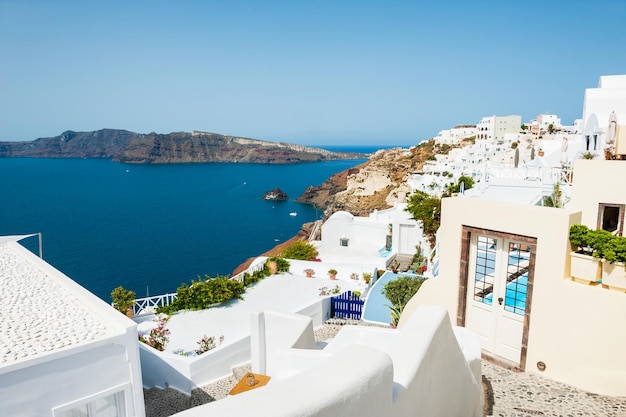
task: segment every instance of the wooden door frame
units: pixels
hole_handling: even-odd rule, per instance
[[[467,304],[468,281],[469,275],[469,256],[472,234],[479,234],[517,241],[527,244],[530,249],[528,278],[526,298],[526,306],[523,327],[520,360],[519,365],[496,356],[491,353],[483,352],[483,357],[504,367],[520,371],[524,371],[526,367],[526,362],[528,343],[528,337],[532,306],[532,298],[534,282],[537,238],[469,226],[463,225],[461,236],[461,248],[457,318],[457,326],[465,327]]]

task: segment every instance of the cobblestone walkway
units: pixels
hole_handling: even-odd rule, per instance
[[[533,374],[514,372],[502,368],[483,360],[482,365],[485,394],[485,416],[523,417],[544,416],[585,416],[626,417],[626,397],[607,397],[584,392],[570,386],[553,381]]]

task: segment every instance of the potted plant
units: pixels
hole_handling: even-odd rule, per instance
[[[336,269],[329,269],[328,273],[329,275],[331,280],[335,280],[336,279],[337,271]]]
[[[120,286],[111,291],[111,296],[114,308],[126,315],[130,318],[132,318],[134,314],[134,309],[136,294],[132,290],[127,290],[121,286]]]
[[[364,280],[366,284],[369,284],[371,280],[372,276],[372,274],[367,272],[364,272],[362,275]]]
[[[538,156],[543,157],[545,153],[543,149],[540,146],[538,149]]]
[[[273,258],[268,258],[266,261],[266,265],[269,271],[270,275],[273,275],[277,273],[278,269],[278,265],[275,259]]]
[[[600,234],[596,242],[597,251],[593,255],[601,259],[602,271],[602,284],[611,289],[617,290],[622,292],[626,291],[626,237],[620,236],[614,236],[607,231],[597,231],[606,233]]]
[[[600,281],[602,277],[601,272],[602,272],[598,258],[593,256],[592,242],[595,240],[591,230],[587,226],[580,224],[575,224],[570,227],[569,234],[569,239],[572,246],[576,247],[576,250],[570,252],[570,275],[575,281],[588,284],[596,283]]]
[[[314,269],[308,268],[303,271],[305,274],[307,278],[311,278],[315,273]]]

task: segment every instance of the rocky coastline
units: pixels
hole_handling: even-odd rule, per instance
[[[397,148],[380,150],[370,156],[368,161],[333,175],[320,185],[307,188],[295,201],[312,205],[323,212],[321,223],[335,212],[343,210],[351,213],[356,216],[366,216],[375,210],[383,210],[393,207],[396,202],[405,202],[407,197],[411,190],[406,181],[415,173],[421,171],[426,161],[437,153],[444,153],[448,150],[435,147],[433,139],[408,149],[404,148]],[[278,256],[284,248],[297,240],[308,240],[314,227],[314,223],[304,223],[297,235],[266,252],[257,256]],[[232,275],[244,271],[256,257],[252,257],[246,260],[233,271]],[[312,238],[319,239],[319,235]]]
[[[144,164],[151,163],[196,163],[219,162],[282,164],[348,159],[361,159],[366,155],[356,153],[332,152],[324,149],[280,142],[271,142],[206,132],[175,132],[167,134],[150,133],[146,134],[116,129],[103,129],[98,131],[86,132],[65,131],[61,135],[22,142],[0,142],[0,158],[30,157],[35,158],[100,158],[111,159],[116,162]]]

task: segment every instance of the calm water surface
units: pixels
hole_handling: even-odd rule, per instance
[[[227,275],[246,259],[260,254],[296,234],[303,223],[314,220],[322,214],[310,206],[293,202],[308,186],[320,184],[334,174],[364,161],[337,161],[291,165],[215,164],[126,165],[104,160],[54,159],[0,159],[0,235],[43,233],[43,258],[108,303],[112,289],[119,285],[134,290],[139,297],[174,292],[180,284],[205,275]],[[291,199],[285,202],[272,202],[261,199],[263,193],[279,186]],[[34,252],[38,250],[37,238],[28,238],[22,243]],[[298,216],[290,216],[289,212],[297,212]]]

